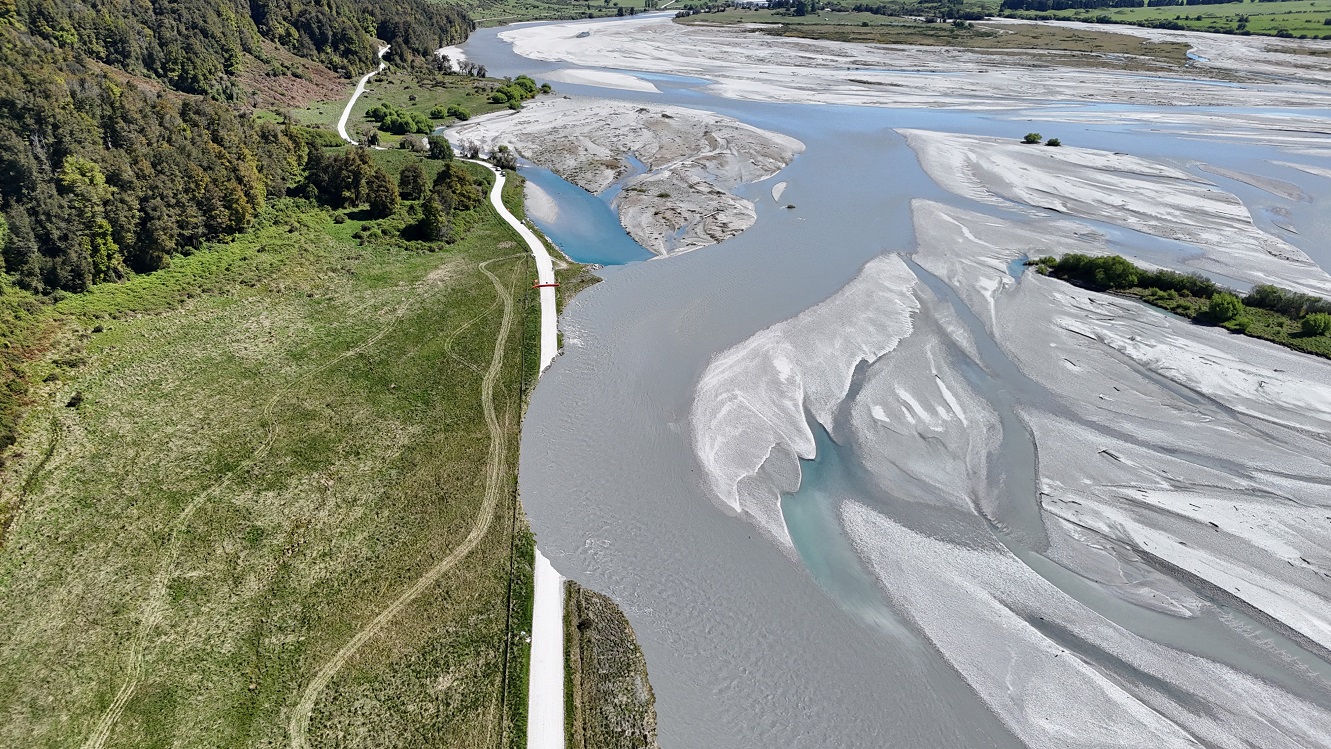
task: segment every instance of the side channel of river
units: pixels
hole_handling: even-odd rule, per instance
[[[797,530],[798,559],[784,555],[749,524],[717,509],[692,453],[687,419],[697,379],[712,356],[830,296],[849,281],[866,261],[884,252],[910,253],[915,245],[908,204],[913,197],[960,204],[928,179],[894,128],[908,127],[1006,137],[1023,134],[1042,113],[875,109],[730,101],[701,92],[698,81],[654,76],[661,93],[631,92],[564,84],[559,92],[705,108],[800,138],[808,150],[776,178],[790,183],[778,206],[765,183],[747,188],[760,216],[755,227],[721,245],[660,262],[634,262],[604,270],[605,282],[579,295],[561,319],[565,351],[535,391],[524,427],[520,473],[523,502],[545,553],[561,573],[611,595],[625,608],[645,651],[657,699],[661,745],[668,747],[1001,747],[1021,745],[936,651],[899,621],[840,535],[834,508],[820,497],[858,491],[850,456],[825,443],[827,460],[805,466],[803,486],[784,503]],[[1324,179],[1268,164],[1291,156],[1260,145],[1228,144],[1224,150],[1163,126],[1150,131],[1132,125],[1059,123],[1054,133],[1066,143],[1164,159],[1183,166],[1195,160],[1292,181],[1314,196],[1326,194]],[[606,204],[541,170],[527,175],[555,199],[561,220],[543,227],[575,259],[606,264],[636,259]],[[1301,233],[1280,235],[1331,268],[1327,198],[1318,197],[1281,218]],[[516,57],[494,30],[481,30],[466,44],[467,55],[501,76],[548,71],[558,66]],[[1187,256],[1189,247],[1117,229],[1108,239],[1114,250],[1165,265]],[[1226,182],[1260,218],[1275,203],[1264,193]]]

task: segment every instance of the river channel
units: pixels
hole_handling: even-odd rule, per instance
[[[845,536],[835,507],[847,497],[890,514],[903,505],[864,477],[860,453],[820,431],[818,459],[803,462],[800,489],[781,500],[796,551],[783,550],[743,519],[720,509],[692,450],[689,416],[698,379],[714,355],[833,296],[875,256],[915,251],[910,204],[915,197],[1015,220],[1013,212],[960,199],[931,182],[896,128],[913,128],[1008,138],[1038,128],[1071,144],[1162,160],[1198,175],[1196,161],[1295,183],[1311,198],[1293,204],[1231,179],[1206,176],[1244,201],[1259,228],[1280,236],[1331,270],[1331,181],[1270,163],[1301,158],[1251,141],[1217,145],[1170,124],[1143,125],[1114,117],[1126,107],[1054,102],[1038,111],[876,108],[737,101],[710,95],[703,80],[634,72],[656,84],[657,93],[555,83],[559,93],[706,109],[798,138],[807,150],[775,178],[741,189],[757,205],[758,223],[732,240],[679,256],[653,260],[618,227],[610,195],[590,196],[542,169],[525,172],[558,206],[558,220],[537,223],[570,258],[604,265],[601,283],[581,293],[561,316],[564,353],[540,380],[523,428],[520,474],[521,498],[543,552],[562,574],[612,596],[625,610],[643,647],[657,699],[660,743],[668,749],[704,747],[1016,747],[1024,744],[942,656],[894,609]],[[1009,490],[1008,524],[994,535],[1043,578],[1108,620],[1142,637],[1225,663],[1331,710],[1331,665],[1238,610],[1227,617],[1176,618],[1131,605],[1043,557],[1030,436],[1013,414],[1028,408],[1065,411],[1003,356],[974,320],[963,320],[976,339],[980,358],[966,379],[999,412],[1003,429],[991,480]],[[463,50],[495,75],[540,74],[568,67],[519,57],[498,35],[502,29],[477,30]],[[1197,248],[1125,229],[1097,226],[1112,252],[1175,268]],[[926,287],[965,315],[960,302],[918,268]],[[1056,122],[1061,106],[1080,115],[1100,111],[1097,121]],[[769,192],[775,180],[789,183],[778,205]]]

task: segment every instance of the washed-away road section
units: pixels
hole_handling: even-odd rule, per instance
[[[527,749],[565,749],[564,699],[563,616],[563,579],[537,547],[535,555],[533,614],[529,681]],[[506,177],[500,169],[489,199],[495,210],[524,240],[535,259],[541,314],[539,371],[543,373],[558,353],[556,296],[553,261],[544,244],[536,234],[508,211],[501,199]]]

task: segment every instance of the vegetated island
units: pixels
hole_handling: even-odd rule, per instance
[[[1186,65],[1188,45],[1180,42],[1155,42],[1110,31],[1059,28],[1051,25],[1006,23],[1000,26],[981,23],[995,8],[968,2],[964,7],[929,3],[858,3],[851,6],[834,4],[819,8],[813,3],[778,1],[769,8],[736,8],[717,6],[690,9],[688,5],[677,13],[676,22],[693,25],[737,25],[767,35],[870,44],[960,48],[997,56],[1022,55],[1040,49],[1040,64],[1063,63],[1138,71],[1175,69]]]
[[[646,663],[627,618],[610,598],[568,580],[566,584],[565,613],[566,704],[567,746],[571,749],[657,749],[655,698],[647,677]]]
[[[1331,359],[1331,300],[1270,285],[1259,285],[1243,296],[1201,275],[1142,268],[1118,255],[1096,257],[1080,254],[1068,254],[1059,258],[1043,257],[1026,262],[1039,272],[1089,289],[1129,296],[1201,324],[1217,325],[1230,331],[1269,341],[1305,353]]]

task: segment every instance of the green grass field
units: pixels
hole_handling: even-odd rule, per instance
[[[772,24],[758,33],[873,44],[948,46],[996,54],[1019,54],[1024,50],[1049,50],[1067,53],[1057,56],[1042,54],[1033,64],[1079,64],[1085,66],[1137,69],[1180,66],[1186,62],[1188,45],[1175,43],[1150,43],[1138,38],[1105,30],[1073,30],[1033,24],[1006,25],[1000,30],[979,22],[959,28],[949,23],[924,23],[908,18],[853,12],[823,12],[800,17],[769,10],[727,10],[719,13],[702,13],[678,20],[688,24]]]
[[[0,486],[0,514],[7,528],[0,557],[0,666],[0,745],[143,747],[290,746],[289,724],[313,677],[359,632],[479,527],[477,545],[364,641],[316,694],[308,723],[309,745],[505,747],[525,745],[526,629],[530,620],[530,535],[516,502],[515,481],[522,388],[533,380],[536,314],[527,294],[534,272],[516,237],[486,205],[476,211],[461,242],[427,251],[392,237],[406,218],[336,223],[332,212],[287,202],[270,210],[259,228],[235,241],[176,258],[168,269],[69,297],[39,314],[59,329],[44,356],[26,366],[32,399]],[[492,402],[502,437],[502,493],[487,519],[483,503],[491,441],[482,404],[482,376],[493,363],[507,295],[516,316],[504,338]],[[407,154],[376,153],[391,170]],[[519,179],[505,198],[520,203]]]
[[[1181,6],[1146,8],[1105,8],[1093,10],[1070,10],[1045,13],[1015,13],[1019,17],[1048,17],[1069,20],[1093,21],[1102,16],[1114,22],[1141,25],[1152,25],[1170,21],[1189,30],[1216,32],[1247,32],[1260,35],[1275,35],[1282,30],[1295,37],[1331,39],[1331,26],[1325,22],[1331,18],[1331,0],[1285,0],[1280,2],[1234,2],[1215,5]]]
[[[367,111],[379,104],[388,104],[398,109],[415,112],[427,117],[431,109],[438,106],[460,105],[474,116],[505,109],[506,105],[489,102],[490,93],[505,82],[499,79],[481,79],[458,75],[441,75],[428,71],[412,71],[390,68],[371,79],[364,94],[358,99],[348,120],[347,130],[354,135],[363,129],[376,127],[376,123],[365,116]],[[299,123],[333,131],[345,105],[345,99],[314,103],[291,113]],[[394,147],[402,137],[380,131],[382,145]],[[430,120],[435,125],[453,124],[456,120],[450,117]],[[347,88],[348,97],[355,85],[349,81]]]

